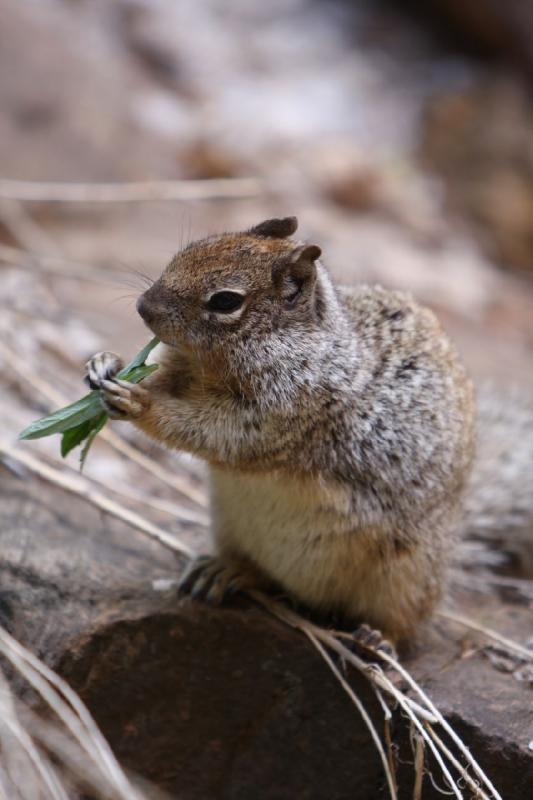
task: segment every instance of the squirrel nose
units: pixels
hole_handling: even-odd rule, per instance
[[[143,294],[137,301],[136,305],[137,311],[144,321],[149,324],[153,320],[154,316],[153,309],[147,301]]]

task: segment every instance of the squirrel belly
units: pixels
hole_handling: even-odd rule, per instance
[[[363,620],[396,641],[412,637],[421,621],[429,616],[440,596],[450,543],[446,547],[434,528],[432,546],[403,545],[387,530],[376,527],[354,528],[354,518],[350,511],[350,493],[341,487],[326,486],[322,480],[274,473],[266,474],[235,472],[231,470],[210,468],[212,532],[216,548],[223,558],[247,559],[277,586],[307,606],[319,612],[333,613],[348,621]]]

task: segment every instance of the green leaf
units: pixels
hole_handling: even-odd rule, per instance
[[[127,379],[123,376],[125,375],[137,367],[143,366],[149,354],[160,342],[159,338],[155,337],[134,357],[135,358],[116,375],[121,379]]]
[[[150,365],[143,365],[136,367],[124,375],[126,376],[120,379],[133,383],[137,384],[143,380],[149,375],[156,371],[158,368],[158,364],[154,364]]]
[[[107,422],[108,416],[104,411],[96,425],[87,437],[80,454],[80,472],[82,471],[91,446],[95,438]]]
[[[77,401],[50,414],[32,423],[19,435],[19,439],[33,439],[40,438],[65,431],[87,421],[101,413],[102,408],[98,391],[92,391]]]
[[[85,441],[80,458],[80,469],[83,467],[93,440],[109,419],[107,413],[103,410],[99,390],[93,390],[79,400],[44,417],[34,422],[19,435],[19,439],[33,439],[40,438],[62,432],[61,454],[64,458],[71,450]],[[155,337],[135,356],[136,357],[117,374],[117,378],[134,383],[138,383],[159,368],[157,364],[146,365],[144,362],[149,354],[159,342],[159,338]]]
[[[81,443],[91,433],[95,426],[95,422],[99,421],[100,417],[92,417],[92,418],[80,424],[65,431],[62,436],[61,445],[61,455],[63,458],[67,456],[70,451]],[[101,413],[105,416],[105,412]]]

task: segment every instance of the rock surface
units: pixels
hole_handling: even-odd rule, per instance
[[[122,763],[177,798],[285,800],[296,797],[312,800],[374,799],[386,794],[381,766],[364,724],[323,661],[303,637],[243,601],[217,611],[186,600],[178,601],[170,584],[181,567],[161,547],[83,501],[42,483],[0,470],[0,542],[2,550],[0,622],[64,675],[85,700]],[[533,782],[533,757],[527,746],[531,736],[531,695],[526,681],[517,681],[520,665],[511,664],[509,673],[496,670],[484,651],[462,630],[437,622],[426,640],[410,658],[407,665],[463,736],[507,800],[523,800]],[[523,640],[530,610],[483,595],[483,620],[503,632]],[[351,683],[382,731],[382,714],[365,681],[352,674]],[[403,762],[411,759],[406,726],[395,712],[393,736]],[[411,797],[413,776],[409,763],[399,766],[401,797]],[[424,798],[440,797],[426,777]],[[462,609],[473,614],[473,596],[461,598]]]

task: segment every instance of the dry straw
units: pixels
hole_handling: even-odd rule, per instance
[[[103,800],[147,800],[146,796],[134,787],[122,769],[86,707],[65,681],[16,640],[4,629],[0,627],[0,653],[37,693],[41,701],[56,718],[56,724],[46,723],[31,711],[15,701],[5,680],[0,672],[0,796],[13,800],[42,799],[69,800],[80,784],[96,791]]]
[[[215,199],[245,198],[257,196],[264,191],[264,184],[258,178],[225,178],[194,180],[152,181],[117,183],[34,182],[18,180],[0,179],[0,199],[5,201],[51,203],[132,203],[162,201],[185,201]]]

